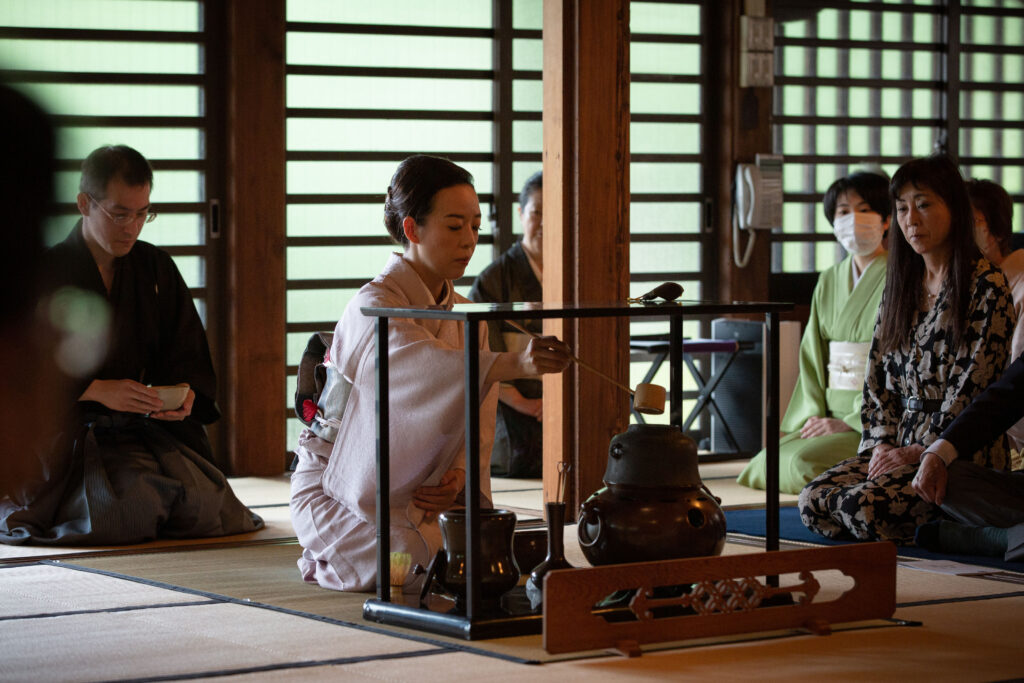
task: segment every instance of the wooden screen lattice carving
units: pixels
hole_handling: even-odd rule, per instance
[[[807,628],[819,633],[828,633],[830,624],[890,617],[895,610],[896,548],[890,543],[872,543],[845,546],[616,565],[591,568],[553,571],[545,578],[543,629],[544,647],[551,653],[613,648],[637,654],[640,644],[792,628]],[[853,580],[853,586],[833,599],[822,599],[822,587],[815,573],[836,570]],[[797,574],[798,584],[776,587],[762,577]],[[618,602],[608,597],[620,595]]]

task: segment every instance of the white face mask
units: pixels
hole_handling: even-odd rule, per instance
[[[837,239],[846,251],[852,254],[861,256],[873,253],[881,243],[883,235],[882,217],[876,212],[854,212],[837,217],[834,222],[834,232]]]

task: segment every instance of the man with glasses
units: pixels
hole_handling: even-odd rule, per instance
[[[0,542],[81,545],[137,543],[157,537],[204,537],[246,532],[262,527],[262,521],[238,501],[217,465],[204,427],[220,416],[215,402],[216,382],[206,335],[189,290],[169,254],[139,238],[144,226],[156,217],[149,199],[154,176],[149,162],[135,149],[120,144],[96,149],[83,163],[77,205],[81,218],[66,239],[47,253],[47,282],[60,309],[80,309],[82,315],[65,315],[68,338],[54,360],[69,376],[74,389],[69,404],[35,407],[68,415],[63,433],[55,436],[55,449],[44,456],[50,476],[42,493],[26,506],[0,501]],[[169,405],[155,387],[188,384],[184,397]],[[81,335],[85,328],[100,328],[99,335]]]

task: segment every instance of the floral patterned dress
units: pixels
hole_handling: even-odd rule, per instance
[[[800,494],[799,505],[802,521],[809,529],[829,538],[855,538],[861,540],[888,540],[904,544],[912,542],[916,526],[940,517],[939,508],[921,499],[910,485],[919,465],[908,463],[870,480],[867,475],[873,448],[881,444],[904,446],[912,444],[930,445],[977,394],[998,377],[1006,366],[1016,317],[1012,299],[1002,272],[981,258],[973,273],[966,331],[955,349],[951,345],[952,310],[944,289],[930,309],[916,313],[911,347],[881,353],[877,323],[869,357],[862,404],[863,433],[857,456],[838,463],[808,484]],[[972,456],[974,463],[1002,470],[1008,465],[1008,447],[1004,436]],[[906,399],[923,399],[925,406],[920,410],[920,404],[903,407]],[[884,305],[878,316],[885,315]]]

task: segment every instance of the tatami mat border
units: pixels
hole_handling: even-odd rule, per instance
[[[1024,597],[1024,591],[1017,591],[1008,593],[988,594],[973,596],[965,596],[952,598],[928,600],[903,603],[897,603],[896,608],[904,608],[968,602],[1020,597]]]
[[[212,598],[207,600],[176,603],[160,603],[104,608],[73,610],[22,615],[0,616],[0,622],[44,618],[85,615],[91,614],[115,613],[174,607],[185,607],[218,604],[221,602]]]
[[[522,664],[540,664],[539,661],[489,651],[458,643],[443,642],[427,637],[381,628],[368,623],[357,623],[264,603],[252,601],[153,580],[85,566],[77,565],[61,560],[46,560],[38,563],[126,580],[149,586],[205,597],[214,601],[258,608],[329,624],[348,627],[367,632],[399,638],[405,640],[436,646],[447,651],[461,651]]]
[[[0,558],[0,567],[21,566],[44,562],[65,562],[76,559],[116,556],[126,556],[185,551],[230,549],[235,548],[276,545],[291,545],[297,543],[297,538],[293,536],[277,538],[218,542],[186,543],[171,545],[156,545],[148,547],[123,546],[78,552],[11,558]]]

